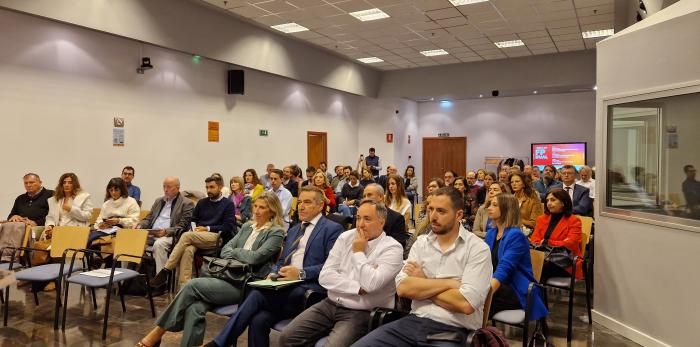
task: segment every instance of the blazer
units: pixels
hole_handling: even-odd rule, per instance
[[[555,247],[567,247],[576,256],[582,256],[581,245],[581,241],[582,225],[581,220],[576,216],[573,215],[569,216],[563,216],[553,231],[548,241],[548,245]],[[532,243],[538,245],[542,242],[551,220],[551,215],[545,214],[537,218],[536,228],[530,238]],[[583,279],[582,265],[583,261],[580,258],[577,264],[576,276],[580,279]],[[571,274],[571,268],[565,269]]]
[[[63,225],[72,226],[88,226],[92,214],[93,206],[90,198],[90,194],[84,191],[80,191],[73,199],[72,208],[68,215],[70,218],[69,222]],[[59,226],[60,218],[60,213],[63,203],[63,199],[56,201],[55,197],[50,197],[48,200],[49,208],[49,212],[46,217],[45,225]]]
[[[590,189],[579,184],[574,184],[573,195],[573,200],[572,198],[573,206],[573,214],[587,216],[592,216],[592,201],[590,198]]]
[[[391,209],[387,208],[387,218],[384,225],[383,229],[387,235],[392,237],[400,243],[405,250],[406,247],[406,243],[410,235],[406,230],[406,225],[404,216],[397,212]]]
[[[531,229],[535,228],[536,219],[544,213],[544,205],[534,196],[528,198],[520,205],[520,209],[521,223],[525,226]]]
[[[303,267],[306,277],[303,285],[308,289],[312,289],[323,292],[327,291],[318,283],[318,278],[321,270],[336,240],[343,231],[343,227],[339,224],[321,216],[318,222],[315,226],[306,244],[303,262]],[[301,222],[288,230],[283,252],[276,265],[277,270],[284,266],[284,261],[291,253],[295,251],[292,247],[293,242],[300,236],[301,230]]]
[[[190,223],[194,207],[194,203],[191,199],[187,198],[180,192],[175,198],[171,210],[171,214],[170,227],[166,229],[166,235],[171,237],[177,235],[190,228]],[[149,213],[146,217],[137,224],[138,227],[146,229],[151,229],[165,204],[164,196],[155,200]]]
[[[253,277],[264,278],[271,272],[272,266],[277,259],[281,249],[285,233],[283,227],[270,224],[266,225],[265,230],[260,232],[253,243],[251,249],[249,250],[243,248],[253,230],[253,226],[255,222],[251,221],[244,224],[236,235],[221,250],[221,258],[228,259],[234,259],[252,266]]]
[[[535,281],[533,273],[530,253],[529,242],[519,227],[511,227],[505,229],[499,244],[498,253],[498,265],[494,269],[493,278],[497,279],[501,283],[509,285],[517,295],[522,308],[526,308],[527,291],[530,283]],[[548,312],[538,288],[534,286],[533,293],[532,310],[530,316],[530,320],[537,320],[546,316]],[[498,233],[497,227],[490,222],[485,240],[491,250],[492,249]]]
[[[476,213],[472,229],[472,233],[481,238],[485,238],[489,216],[484,204],[482,204],[478,209]]]

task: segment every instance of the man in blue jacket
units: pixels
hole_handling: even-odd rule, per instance
[[[542,177],[538,180],[534,182],[533,187],[538,191],[541,201],[544,202],[545,200],[547,191],[552,188],[562,188],[562,183],[555,179],[556,172],[556,168],[552,165],[546,165],[542,172]]]
[[[303,280],[299,284],[276,290],[268,289],[252,290],[216,338],[204,346],[231,346],[248,327],[248,346],[269,346],[269,333],[274,324],[283,319],[294,317],[303,311],[305,292],[309,289],[325,293],[324,288],[319,285],[318,278],[321,270],[337,238],[343,231],[341,225],[327,219],[320,214],[324,206],[323,191],[313,186],[305,186],[300,189],[298,208],[300,223],[288,231],[282,255],[276,265],[278,281]]]

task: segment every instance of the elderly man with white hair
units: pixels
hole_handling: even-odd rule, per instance
[[[575,183],[590,189],[589,190],[590,192],[589,197],[594,200],[595,196],[595,179],[592,178],[592,169],[588,166],[582,166],[579,171],[580,179]]]

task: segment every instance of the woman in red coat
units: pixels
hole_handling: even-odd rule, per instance
[[[531,242],[536,246],[545,245],[551,247],[565,247],[571,251],[575,256],[581,256],[581,239],[582,225],[580,219],[572,213],[573,206],[572,201],[568,193],[563,188],[553,188],[546,194],[545,214],[538,217],[536,221],[535,229],[531,237]],[[541,282],[545,283],[548,278],[555,277],[567,277],[571,275],[571,267],[564,269],[552,263],[545,261],[541,276]],[[576,278],[583,278],[582,267],[582,261],[580,258],[576,265]]]

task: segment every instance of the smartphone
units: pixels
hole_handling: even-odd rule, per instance
[[[196,231],[196,224],[195,222],[191,222],[191,229],[192,231]]]

